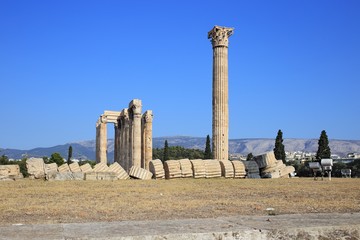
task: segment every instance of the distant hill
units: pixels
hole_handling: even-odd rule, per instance
[[[25,156],[30,157],[37,157],[50,156],[53,152],[58,152],[65,158],[67,157],[68,149],[71,144],[73,151],[73,157],[79,159],[95,159],[95,140],[90,140],[86,141],[65,144],[47,148],[36,148],[28,150],[8,149],[0,149],[0,155],[4,155],[14,159],[19,159]],[[230,153],[236,153],[245,155],[251,152],[255,155],[270,151],[274,148],[274,139],[260,139],[233,139],[229,140],[229,149]],[[205,149],[205,138],[198,137],[176,136],[169,137],[163,137],[153,138],[153,148],[162,148],[166,139],[168,141],[169,146],[181,146],[185,148]],[[286,151],[295,152],[293,151],[316,152],[318,147],[318,139],[285,139],[284,143]],[[337,154],[342,157],[351,152],[360,152],[360,140],[330,140],[330,146],[332,154]],[[113,139],[108,139],[108,159],[113,159],[114,143]]]

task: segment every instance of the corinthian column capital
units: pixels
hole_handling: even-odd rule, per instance
[[[217,26],[213,26],[215,27],[210,31],[208,33],[208,39],[211,39],[211,43],[212,41],[213,48],[221,46],[228,47],[228,39],[233,33],[234,28],[230,28]]]

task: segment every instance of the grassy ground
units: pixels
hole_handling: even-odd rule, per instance
[[[47,223],[103,221],[139,220],[192,218],[203,218],[236,215],[266,215],[265,208],[274,207],[277,214],[294,213],[341,212],[360,212],[360,179],[343,179],[321,180],[315,181],[310,178],[299,178],[297,179],[194,179],[154,180],[144,181],[138,180],[116,181],[44,181],[27,179],[14,181],[6,181],[0,182],[0,225],[19,223]]]

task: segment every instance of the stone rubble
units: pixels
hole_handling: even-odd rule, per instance
[[[165,172],[163,166],[162,161],[158,159],[154,160],[151,160],[149,163],[149,169],[152,174],[154,179],[164,179],[165,177]]]
[[[23,176],[21,172],[20,171],[19,165],[0,165],[0,180],[14,180],[23,178]]]
[[[221,167],[219,161],[211,159],[207,160],[203,160],[203,161],[205,165],[206,178],[220,178],[222,175]]]

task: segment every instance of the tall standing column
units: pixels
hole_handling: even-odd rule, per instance
[[[142,163],[141,161],[142,168],[149,170],[149,163],[152,159],[152,127],[153,115],[151,110],[148,110],[143,114],[142,119]]]
[[[106,123],[107,125],[106,117],[102,115],[101,114],[100,118],[97,123],[96,128],[96,162],[99,163],[107,163],[107,128]]]
[[[212,108],[213,112],[212,117],[212,143],[214,159],[223,160],[228,160],[228,138],[229,133],[228,102],[228,39],[233,33],[233,28],[215,26],[212,30],[208,32],[208,38],[211,39],[213,50],[213,87]]]
[[[129,154],[130,154],[129,145],[130,147],[129,141],[130,143],[129,134],[129,120],[128,109],[126,108],[124,109],[123,109],[120,115],[120,164],[127,172],[129,169],[129,163],[130,159]]]
[[[120,160],[121,149],[120,146],[120,127],[118,119],[115,124],[114,122],[114,130],[115,134],[114,143],[114,162],[118,162],[119,164]]]
[[[141,168],[141,119],[141,115],[142,109],[141,100],[137,99],[135,99],[130,102],[129,107],[130,116],[131,122],[131,143],[132,155],[131,153],[132,158],[132,162],[131,166],[135,166]]]

